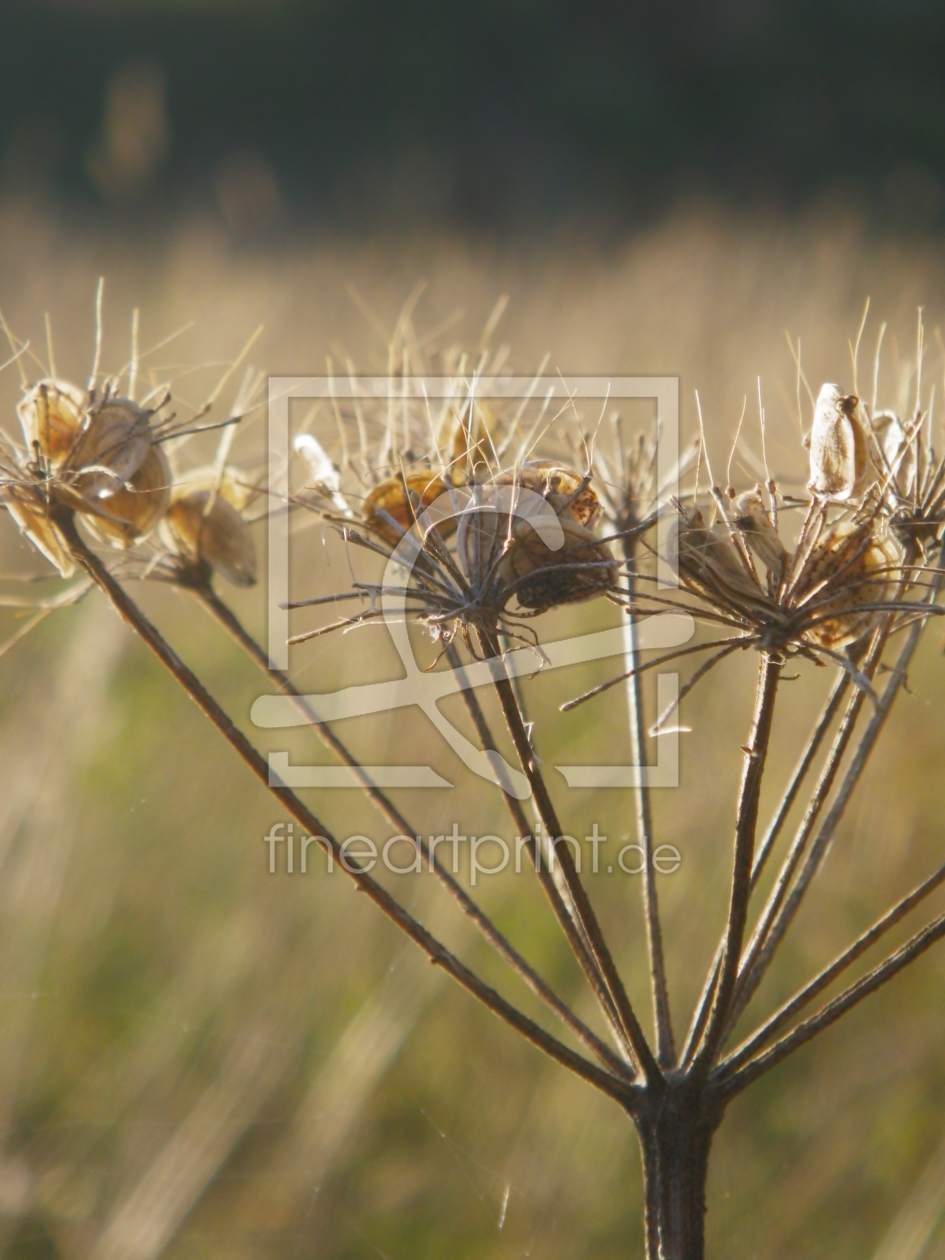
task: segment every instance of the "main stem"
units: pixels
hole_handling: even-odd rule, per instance
[[[722,1114],[706,1106],[707,1096],[701,1086],[681,1076],[671,1083],[658,1103],[635,1119],[642,1152],[645,1189],[646,1260],[703,1260],[708,1162],[712,1139]]]

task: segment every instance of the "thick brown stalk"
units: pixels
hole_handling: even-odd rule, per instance
[[[646,1260],[703,1260],[706,1183],[711,1142],[722,1115],[712,1095],[706,1095],[696,1082],[673,1073],[662,1096],[640,1110],[635,1119],[641,1146],[644,1173]]]
[[[56,522],[74,560],[103,591],[124,621],[128,623],[214,725],[265,788],[279,801],[296,821],[325,846],[358,888],[402,931],[420,947],[434,965],[438,965],[495,1014],[543,1052],[631,1110],[637,1109],[637,1092],[633,1086],[594,1065],[556,1039],[484,983],[437,940],[382,887],[345,854],[335,838],[289,788],[271,783],[268,764],[136,605],[113,578],[97,556],[86,547],[76,531],[71,516],[63,515]]]
[[[414,829],[383,791],[374,784],[367,773],[327,723],[320,720],[305,698],[283,672],[272,667],[267,654],[245,628],[230,607],[217,594],[207,581],[189,587],[201,603],[262,671],[275,682],[309,721],[321,742],[351,771],[382,816],[402,835],[415,837],[426,865],[439,880],[487,941],[524,982],[554,1013],[612,1072],[627,1076],[628,1064],[614,1054],[608,1046],[580,1020],[514,948],[431,851],[428,843]]]

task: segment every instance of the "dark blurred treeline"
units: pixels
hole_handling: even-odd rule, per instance
[[[3,0],[0,90],[0,178],[4,189],[31,188],[86,208],[159,216],[193,204],[215,203],[236,230],[254,232],[312,217],[360,228],[377,222],[434,221],[513,231],[587,214],[621,225],[648,217],[694,193],[747,208],[805,204],[825,197],[847,200],[880,226],[923,231],[945,225],[945,6],[935,0],[635,0],[628,4],[563,0],[354,0],[95,4]]]

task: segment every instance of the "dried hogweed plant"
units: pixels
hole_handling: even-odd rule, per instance
[[[945,915],[935,918],[857,979],[825,996],[856,962],[945,881],[942,865],[735,1045],[731,1041],[813,882],[899,693],[924,629],[938,612],[945,510],[945,462],[935,454],[921,383],[921,337],[912,411],[903,418],[828,383],[812,398],[807,485],[779,486],[771,475],[743,489],[713,483],[704,438],[685,455],[673,476],[695,474],[692,491],[674,499],[657,477],[657,433],[644,433],[628,446],[616,419],[608,442],[587,429],[574,404],[556,412],[536,391],[531,412],[481,400],[478,382],[505,371],[504,350],[432,354],[415,334],[407,311],[392,338],[388,397],[375,406],[333,403],[335,441],[321,440],[304,423],[294,442],[305,484],[290,497],[295,520],[338,533],[350,553],[352,577],[342,591],[291,605],[309,617],[329,607],[333,620],[295,633],[292,642],[381,624],[419,627],[433,666],[444,653],[454,668],[485,668],[519,765],[508,765],[473,688],[463,690],[484,772],[500,789],[549,907],[599,1007],[599,1027],[581,1020],[490,919],[437,853],[252,637],[217,590],[218,581],[249,587],[257,575],[252,523],[270,510],[260,467],[229,460],[237,423],[253,413],[262,378],[249,369],[226,419],[214,462],[188,467],[183,455],[208,406],[177,422],[163,385],[136,402],[137,351],[127,372],[99,384],[97,363],[87,389],[57,378],[51,362],[35,382],[24,371],[20,441],[4,438],[0,462],[3,502],[20,530],[64,578],[84,577],[36,609],[36,618],[97,587],[203,711],[262,785],[337,860],[356,886],[437,965],[534,1047],[612,1099],[634,1121],[643,1156],[646,1254],[654,1260],[698,1260],[703,1254],[706,1176],[712,1139],[731,1100],[906,967],[945,933]],[[686,1031],[673,1021],[653,865],[654,825],[648,786],[635,787],[633,812],[644,862],[643,892],[652,1003],[652,1037],[634,1006],[562,829],[523,704],[526,684],[509,665],[514,653],[528,653],[533,674],[543,665],[542,615],[554,608],[609,599],[625,628],[625,667],[619,676],[563,705],[569,710],[626,681],[631,743],[641,766],[648,732],[660,730],[670,711],[647,723],[640,675],[668,661],[704,653],[673,707],[727,656],[750,651],[757,658],[757,687],[731,832],[728,907],[723,932]],[[271,775],[269,764],[137,605],[131,583],[142,580],[169,582],[197,598],[295,707],[400,835],[415,837],[419,856],[498,955],[561,1024],[557,1036],[473,972],[342,848],[309,806]],[[799,657],[833,670],[833,687],[766,827],[759,827],[760,797],[784,667]],[[691,616],[708,630],[694,645],[643,659],[639,631],[649,618]],[[434,373],[453,384],[437,400],[408,398],[400,386],[409,377]],[[770,863],[780,864],[760,906],[761,877]],[[796,804],[804,805],[794,837],[782,839]],[[660,554],[660,525],[672,517],[668,554]],[[22,368],[25,346],[10,338]]]

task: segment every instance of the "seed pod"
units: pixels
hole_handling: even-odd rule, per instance
[[[409,473],[402,477],[391,478],[379,484],[367,496],[364,508],[364,521],[394,547],[399,542],[402,535],[383,514],[391,518],[406,532],[414,525],[414,517],[419,515],[442,495],[447,493],[448,487],[438,474],[429,469]],[[456,529],[455,517],[444,515],[443,519],[436,522],[440,535],[447,536]]]
[[[762,561],[775,583],[779,583],[788,554],[765,508],[760,492],[760,488],[756,486],[754,490],[738,495],[733,501],[734,523],[751,549]]]
[[[669,544],[670,558],[684,586],[729,610],[745,601],[755,605],[759,600],[767,602],[766,596],[758,583],[746,570],[726,530],[718,524],[707,526],[700,510],[694,507],[690,512],[678,505],[681,516],[670,536]]]
[[[811,551],[796,592],[797,602],[814,622],[805,631],[805,638],[824,647],[836,649],[853,643],[875,626],[882,614],[875,606],[894,598],[898,585],[902,556],[898,545],[875,519],[859,523],[847,521],[834,525]]]
[[[517,484],[548,498],[552,495],[556,495],[569,502],[570,513],[577,522],[591,529],[598,523],[602,508],[589,480],[575,470],[548,461],[536,461],[524,464],[517,472],[500,474],[496,479],[496,484]]]
[[[85,496],[115,493],[117,483],[128,483],[141,466],[152,447],[152,437],[149,413],[130,400],[110,397],[89,410],[65,462],[65,467],[78,475],[75,482],[76,488]]]
[[[171,474],[167,459],[160,447],[152,445],[140,466],[127,484],[108,494],[102,493],[86,500],[86,505],[81,514],[85,524],[94,536],[118,548],[127,549],[151,533],[163,517],[171,500]]]
[[[51,469],[57,469],[66,458],[74,443],[88,404],[88,394],[65,380],[47,378],[40,381],[26,394],[16,408],[30,458],[34,456],[37,447]]]
[[[238,511],[221,495],[210,490],[175,487],[168,510],[161,524],[161,534],[168,546],[191,566],[206,565],[236,586],[252,586],[258,578],[255,547],[247,524]]]
[[[889,478],[898,495],[904,499],[913,492],[917,468],[916,443],[914,437],[911,441],[898,415],[892,411],[882,411],[876,415],[873,421],[873,429],[884,458],[883,476],[884,482]]]
[[[810,437],[810,480],[807,486],[816,497],[845,502],[864,488],[869,468],[869,455],[867,438],[858,414],[858,398],[854,395],[844,395],[836,384],[823,384],[818,397]]]
[[[197,490],[205,490],[216,493],[242,514],[258,499],[263,491],[262,486],[240,476],[234,469],[227,467],[222,469],[208,465],[187,472],[175,480],[175,491],[179,489],[181,493]]]
[[[528,479],[546,491],[537,499],[538,491],[505,474],[493,485],[472,487],[473,500],[460,516],[457,549],[459,561],[474,590],[483,595],[491,587],[500,599],[508,599],[513,592],[521,606],[541,610],[562,604],[582,601],[603,593],[618,581],[618,569],[608,545],[600,542],[594,532],[573,516],[571,495],[551,492],[546,479],[538,473]]]
[[[59,571],[64,578],[70,577],[75,572],[75,565],[52,522],[46,513],[46,506],[30,489],[13,485],[7,488],[2,501],[22,532]]]
[[[468,404],[461,414],[454,411],[456,425],[452,443],[450,465],[450,478],[453,485],[462,485],[488,476],[494,447],[492,437],[498,426],[498,420],[494,411],[485,400],[477,400]]]
[[[497,566],[502,556],[511,544],[511,523],[508,511],[514,492],[499,493],[494,486],[474,485],[470,487],[470,499],[459,516],[456,547],[459,564],[475,592],[483,593],[486,585],[495,581]]]
[[[569,495],[550,493],[543,496],[555,511],[564,535],[563,545],[553,550],[528,519],[513,520],[511,544],[499,564],[498,577],[500,581],[514,588],[518,603],[527,608],[544,609],[568,603],[581,602],[599,595],[618,583],[619,569],[607,544],[600,542],[594,532],[572,516]]]

